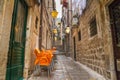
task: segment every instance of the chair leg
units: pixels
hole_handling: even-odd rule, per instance
[[[52,62],[52,70],[54,70],[54,59]]]
[[[47,69],[48,73],[48,78],[50,78],[50,69],[48,65]]]

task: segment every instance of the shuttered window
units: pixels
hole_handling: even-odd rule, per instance
[[[37,30],[38,22],[38,17],[36,17],[35,23],[35,27]]]
[[[81,31],[79,31],[78,34],[78,39],[80,42],[81,38]]]
[[[97,34],[97,29],[96,18],[93,18],[90,23],[90,37],[91,37]]]

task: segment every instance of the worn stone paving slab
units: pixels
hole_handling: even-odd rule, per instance
[[[89,74],[85,71],[78,65],[72,60],[71,60],[65,56],[63,55],[57,55],[57,61],[56,59],[55,63],[56,61],[54,70],[51,74],[51,77],[49,78],[48,79],[47,74],[45,71],[43,74],[43,71],[40,75],[36,76],[32,76],[27,80],[89,80],[90,79]]]

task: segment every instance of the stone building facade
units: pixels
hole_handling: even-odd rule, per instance
[[[52,30],[51,29],[52,27],[52,18],[50,14],[48,12],[46,7],[44,7],[43,10],[44,10],[43,15],[43,19],[42,24],[43,22],[42,27],[43,27],[42,30],[42,34],[44,34],[44,36],[42,36],[42,48],[46,49],[50,49],[52,46],[52,42],[51,44],[52,40],[51,42],[52,34],[51,36]],[[51,21],[49,21],[50,18],[51,20]],[[48,18],[49,18],[49,19],[48,19]]]
[[[34,51],[35,48],[39,48],[38,42],[39,44],[38,40],[39,42],[39,35],[40,21],[40,6],[36,5],[34,5],[34,6],[29,8],[28,13],[27,26],[26,37],[25,52],[25,57],[24,61],[25,59],[24,64],[25,62],[24,66],[25,64],[24,69],[24,78],[28,78],[32,73],[34,69],[34,62],[35,58]]]
[[[118,3],[120,3],[119,0],[87,0],[87,5],[82,15],[80,16],[79,21],[79,25],[75,27],[72,28],[72,43],[73,49],[72,53],[74,53],[73,59],[74,58],[76,58],[76,60],[90,68],[95,71],[99,74],[105,77],[106,80],[119,80],[119,74],[116,69],[116,64],[119,70],[119,61],[117,64],[116,62],[116,58],[114,52],[113,44],[114,39],[112,37],[113,30],[111,29],[110,14],[111,14],[109,10],[110,5],[117,2]],[[74,51],[75,48],[75,53]]]
[[[0,3],[0,20],[1,18],[0,25],[0,65],[1,63],[0,72],[0,80],[16,80],[19,78],[25,78],[27,79],[32,73],[34,69],[34,64],[35,56],[33,52],[34,52],[34,48],[39,48],[39,40],[40,30],[39,30],[41,26],[40,23],[41,15],[40,17],[41,9],[41,4],[38,2],[34,0],[1,0]],[[50,26],[52,26],[52,21],[51,12],[51,8],[50,10],[46,7],[45,6],[43,10],[44,16],[43,14],[44,19],[43,26],[44,24],[46,30],[45,31],[46,34],[43,33],[42,35],[48,37],[42,42],[44,45],[45,49],[50,49],[52,45],[51,30]],[[20,39],[20,35],[19,35],[12,32],[23,32],[24,30],[24,34],[22,33],[20,33],[22,37]],[[17,63],[18,63],[22,64],[22,70]],[[22,49],[23,46],[25,48],[21,52],[17,51]],[[20,58],[18,54],[19,53],[21,53],[22,54]],[[52,0],[51,0],[50,4],[48,4],[52,6]],[[24,29],[20,30],[20,29],[23,25]],[[17,11],[14,10],[16,9],[15,5],[17,5]],[[13,36],[14,33],[14,37],[14,38],[11,39],[11,36]],[[18,45],[17,41],[18,41],[21,40]],[[14,16],[16,16],[17,13],[16,21]],[[13,70],[14,67],[19,67],[17,68]],[[44,4],[48,5],[46,1],[46,4],[44,1]],[[16,42],[12,42],[15,40],[16,40]],[[21,44],[23,41],[23,45]],[[12,24],[16,23],[15,24],[15,25]],[[19,36],[15,37],[17,35]],[[16,47],[20,46],[19,47],[19,48]],[[19,58],[20,60],[20,61],[18,60]],[[21,22],[23,21],[24,23]],[[10,52],[13,51],[15,52]],[[19,66],[14,66],[17,65]],[[49,15],[49,19],[48,17]],[[16,4],[17,3],[19,4]],[[22,45],[19,45],[20,44]],[[18,76],[19,75],[21,76]]]
[[[62,17],[61,22],[64,35],[65,34],[65,30],[67,26],[67,22],[68,24],[67,19],[67,8],[63,7],[62,8]],[[66,35],[65,35],[63,41],[63,47],[65,52],[68,50],[67,47],[68,42],[67,39]]]
[[[43,1],[43,12],[41,20],[42,19],[41,23],[42,22],[41,26],[42,28],[42,32],[41,32],[43,36],[42,35],[42,39],[41,44],[42,42],[41,47],[44,49],[51,49],[52,47],[52,39],[53,35],[52,34],[53,25],[54,21],[53,23],[54,20],[51,15],[52,12],[55,7],[55,1],[53,0],[47,0]]]
[[[62,20],[61,18],[63,32],[64,34],[63,45],[64,51],[67,53],[64,55],[69,56],[71,56],[71,52],[72,48],[70,42],[71,44],[71,37],[70,39],[71,35],[71,31],[67,33],[66,30],[67,28],[71,29],[72,25],[72,0],[61,0],[62,8]]]
[[[12,16],[13,7],[14,5],[14,1],[12,0],[7,1],[5,0],[1,0],[0,3],[0,20],[1,18],[0,25],[0,66],[1,64],[0,70],[1,74],[0,72],[0,80],[5,80],[6,68],[7,58],[8,48],[9,44],[8,46],[9,42],[9,36],[11,28],[10,28]]]

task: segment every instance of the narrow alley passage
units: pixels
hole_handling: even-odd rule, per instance
[[[40,75],[38,75],[32,74],[32,75],[28,80],[90,80],[90,76],[84,69],[79,66],[79,64],[78,64],[70,58],[65,56],[66,55],[60,54],[58,52],[57,59],[55,61],[55,66],[54,71],[52,71],[50,78],[50,79],[47,77],[47,70],[46,72],[44,71],[45,72],[40,72]],[[39,67],[36,71],[37,73],[39,71]]]
[[[0,80],[120,80],[120,0],[0,0],[0,58]],[[56,57],[53,56],[56,54]]]

